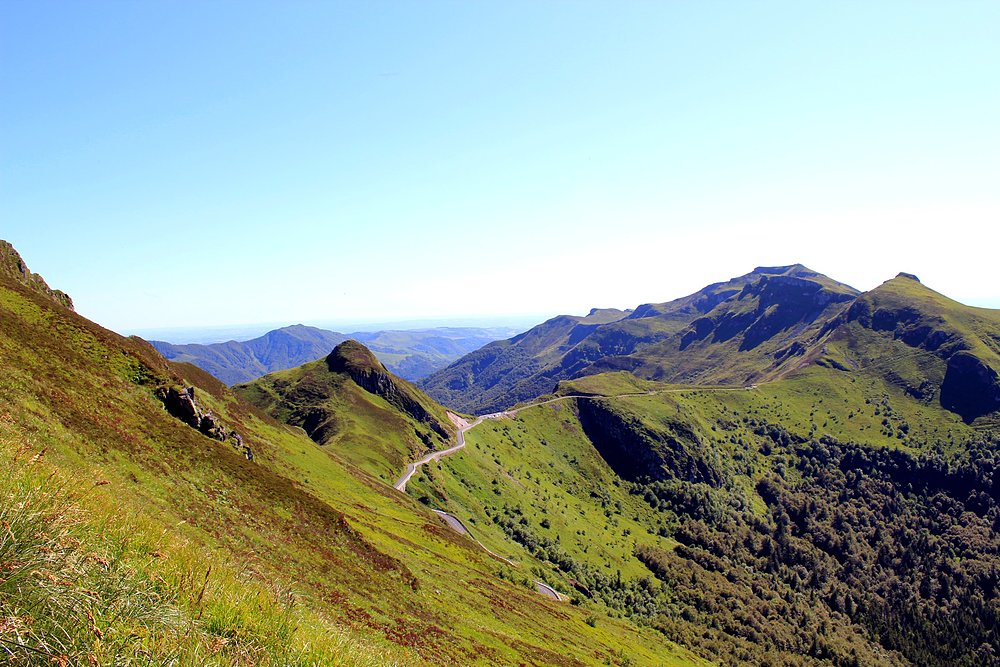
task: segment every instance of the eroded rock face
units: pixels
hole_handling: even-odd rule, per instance
[[[233,447],[242,453],[247,459],[252,461],[254,457],[250,447],[245,444],[241,436],[234,430],[228,430],[215,414],[210,411],[202,411],[195,399],[195,387],[160,387],[155,394],[163,403],[167,412],[176,418],[205,435],[221,442],[229,440]]]
[[[31,272],[19,254],[9,242],[0,239],[0,271],[12,277],[19,282],[45,295],[61,305],[73,311],[74,307],[71,297],[63,291],[50,288],[43,278],[38,274]]]
[[[968,423],[978,417],[1000,409],[1000,381],[997,371],[969,352],[963,351],[955,354],[949,359],[946,374],[941,387],[940,399],[942,407],[959,415]]]
[[[652,431],[636,421],[612,409],[601,400],[580,400],[578,404],[581,424],[587,436],[601,455],[620,477],[631,481],[676,479],[688,482],[700,482],[719,487],[722,483],[722,476],[707,450],[691,430],[680,423],[665,431]]]
[[[201,412],[194,400],[194,387],[188,387],[180,388],[174,387],[159,390],[158,394],[168,413],[192,427],[198,429],[201,423]]]

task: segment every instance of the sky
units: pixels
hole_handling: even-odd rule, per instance
[[[964,303],[1000,309],[1000,282],[995,275],[1000,233],[1000,2],[431,2],[183,2],[57,2],[0,0],[0,237],[12,242],[32,269],[72,296],[83,315],[124,334],[166,327],[215,327],[266,322],[348,322],[544,316],[670,300],[761,266],[800,263],[860,289],[870,289],[901,271],[917,274],[925,284]]]

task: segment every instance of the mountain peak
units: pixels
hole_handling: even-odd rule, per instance
[[[917,276],[913,274],[904,272],[901,272],[897,274],[896,278],[903,278],[915,281],[919,283],[921,282]]]
[[[755,274],[772,275],[792,275],[796,276],[807,275],[819,275],[814,271],[801,264],[796,264],[781,266],[760,266],[755,268],[751,273]]]
[[[0,240],[0,272],[7,275],[27,287],[48,297],[63,306],[73,310],[73,303],[69,295],[59,290],[51,289],[40,275],[31,272],[13,245],[4,240]]]
[[[349,339],[337,345],[325,360],[330,372],[347,372],[352,374],[357,372],[376,371],[383,373],[388,372],[371,351],[361,343],[355,340]]]

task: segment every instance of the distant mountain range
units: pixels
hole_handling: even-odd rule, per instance
[[[509,328],[444,327],[412,330],[393,330],[345,334],[299,324],[274,330],[252,340],[202,344],[175,344],[163,341],[149,341],[168,360],[193,363],[229,385],[250,381],[271,372],[288,369],[326,356],[336,346],[349,338],[364,343],[390,371],[410,381],[419,380],[465,355],[491,342],[517,333]]]

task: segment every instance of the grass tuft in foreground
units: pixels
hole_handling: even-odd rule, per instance
[[[45,461],[44,450],[39,451],[0,434],[0,465],[6,473],[0,478],[0,663],[27,665],[169,664],[176,665],[399,665],[390,648],[369,646],[304,610],[293,591],[251,581],[181,545],[170,545],[169,555],[150,546],[164,542],[156,527],[118,516],[100,492],[101,479],[81,484],[54,471]]]

